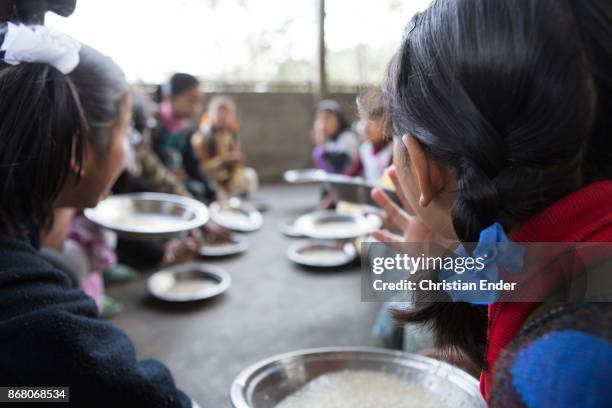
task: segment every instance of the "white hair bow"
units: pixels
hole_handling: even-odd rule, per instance
[[[8,22],[8,29],[6,33],[2,44],[0,50],[5,51],[4,60],[7,64],[13,65],[17,65],[21,63],[43,63],[48,64],[56,68],[64,74],[68,74],[74,70],[79,62],[79,53],[81,44],[73,38],[54,29],[49,27],[39,26],[27,26],[23,24],[16,25]]]

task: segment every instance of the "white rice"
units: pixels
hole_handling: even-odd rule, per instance
[[[311,381],[295,393],[290,395],[280,402],[275,408],[405,408],[448,408],[434,394],[417,385],[391,374],[373,371],[361,370],[347,370],[322,375]]]

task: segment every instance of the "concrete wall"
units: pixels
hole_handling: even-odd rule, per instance
[[[304,93],[225,93],[236,101],[238,107],[241,124],[240,139],[249,165],[255,168],[263,181],[275,181],[280,180],[285,170],[296,168],[307,168],[312,167],[310,156],[313,147],[309,136],[313,115],[314,98],[312,94]],[[356,113],[355,103],[356,93],[343,93],[341,94],[331,94],[329,97],[338,101],[351,121],[355,119]],[[206,102],[215,94],[207,94]]]

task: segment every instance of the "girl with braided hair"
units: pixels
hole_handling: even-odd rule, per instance
[[[612,186],[610,164],[612,145],[609,122],[611,78],[609,73],[612,50],[612,4],[602,0],[573,1],[563,0],[490,1],[480,0],[437,0],[425,11],[415,16],[406,30],[401,46],[390,64],[384,92],[396,136],[392,177],[406,208],[395,207],[381,190],[373,191],[373,198],[386,208],[387,216],[403,233],[403,238],[381,230],[374,235],[384,242],[437,242],[447,244],[479,241],[482,232],[496,226],[514,242],[612,242]],[[481,391],[492,407],[610,407],[612,392],[606,385],[612,370],[612,334],[609,329],[612,319],[611,303],[583,303],[563,306],[534,321],[529,317],[541,306],[536,303],[493,303],[487,307],[466,302],[418,302],[409,309],[394,313],[399,321],[426,323],[433,328],[439,347],[461,363],[481,371]]]

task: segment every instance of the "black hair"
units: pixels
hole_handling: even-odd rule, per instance
[[[413,136],[434,159],[457,171],[458,196],[451,210],[454,230],[462,242],[475,242],[484,228],[498,221],[507,231],[583,185],[584,152],[595,116],[596,102],[590,64],[568,0],[436,0],[423,12],[415,16],[407,28],[399,50],[390,65],[385,87],[385,93],[395,134]],[[402,321],[427,322],[433,327],[440,347],[459,349],[466,354],[480,367],[485,367],[486,331],[486,309],[466,303],[417,303],[414,308],[395,315]]]
[[[176,73],[172,75],[169,81],[169,94],[174,97],[182,94],[186,92],[199,87],[200,82],[197,78],[192,75],[185,73]]]
[[[128,92],[127,83],[120,68],[109,58],[84,44],[80,51],[80,63],[70,74],[65,75],[50,65],[37,63],[23,63],[13,66],[0,62],[0,232],[9,234],[22,233],[33,227],[46,227],[51,221],[54,201],[71,174],[71,164],[73,157],[77,172],[82,166],[85,138],[99,150],[108,147],[112,127],[118,119],[121,104]]]
[[[577,23],[582,37],[583,43],[589,59],[597,100],[596,117],[593,126],[592,133],[585,152],[585,182],[607,179],[612,179],[612,41],[612,2],[604,0],[584,0],[570,2]]]
[[[50,11],[64,17],[71,15],[74,11],[76,6],[76,0],[3,0],[0,5],[0,21],[22,22],[28,24],[44,24],[45,16],[46,12]]]
[[[67,77],[75,86],[89,130],[89,141],[98,148],[105,148],[109,142],[111,128],[116,122],[120,113],[121,103],[129,92],[129,88],[124,74],[120,67],[109,57],[86,45],[82,45],[80,52],[80,63]]]
[[[350,128],[350,124],[345,115],[340,105],[337,101],[329,99],[325,99],[318,102],[315,108],[315,114],[319,112],[324,111],[331,113],[337,117],[339,125],[337,130],[334,135],[331,136],[332,139],[336,139],[339,135]]]

